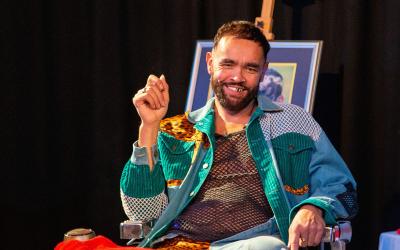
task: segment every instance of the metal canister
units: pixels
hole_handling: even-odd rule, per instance
[[[64,241],[70,240],[74,240],[85,241],[95,237],[95,232],[91,229],[81,228],[77,228],[72,230],[71,230],[64,234]]]

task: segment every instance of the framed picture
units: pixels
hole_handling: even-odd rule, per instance
[[[270,41],[271,49],[268,54],[269,68],[260,83],[259,94],[267,95],[271,99],[276,102],[291,103],[299,106],[312,113],[315,92],[319,68],[322,47],[323,41]],[[210,84],[210,76],[207,71],[206,58],[206,53],[212,51],[213,41],[198,41],[196,47],[186,106],[186,111],[195,110],[202,107],[213,94]]]

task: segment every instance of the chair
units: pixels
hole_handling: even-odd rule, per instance
[[[333,226],[327,227],[325,229],[325,235],[320,246],[320,250],[324,250],[325,246],[324,242],[325,243],[329,243],[330,245],[330,249],[333,250],[345,250],[346,248],[346,244],[350,242],[351,240],[352,234],[352,230],[351,223],[348,221],[338,221],[338,224]]]
[[[331,250],[346,250],[346,244],[351,241],[352,233],[352,229],[350,221],[339,221],[337,225],[325,227],[325,235],[322,241],[320,246],[320,250],[325,250],[325,243],[329,244]],[[132,221],[128,220],[120,223],[120,238],[130,240],[127,245],[133,245],[137,244],[150,232],[151,228],[154,224],[154,221],[147,221],[149,222],[141,221]]]

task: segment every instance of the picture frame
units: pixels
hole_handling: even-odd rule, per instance
[[[299,106],[312,113],[322,50],[323,42],[319,40],[315,41],[270,41],[271,48],[268,54],[267,62],[269,62],[268,71],[260,82],[259,94],[264,94],[274,101],[286,103],[291,103]],[[213,94],[210,84],[210,76],[207,71],[206,58],[206,53],[212,51],[213,42],[210,40],[197,40],[192,69],[185,110],[189,111],[201,108]]]

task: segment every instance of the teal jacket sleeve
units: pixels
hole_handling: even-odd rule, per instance
[[[168,203],[168,199],[165,193],[165,180],[162,171],[160,161],[158,157],[158,150],[156,145],[153,146],[152,151],[153,162],[155,163],[153,171],[150,171],[147,160],[148,158],[145,148],[139,147],[137,145],[137,141],[133,145],[133,152],[131,157],[125,165],[121,175],[120,184],[121,201],[125,212],[130,220],[148,220],[158,218]]]
[[[324,218],[327,224],[335,224],[338,219],[350,219],[355,216],[358,210],[358,207],[356,191],[356,183],[350,171],[343,160],[333,146],[324,132],[322,130],[319,137],[315,142],[315,147],[311,159],[309,167],[310,175],[310,196],[292,208],[290,215],[290,221],[292,220],[300,207],[305,204],[311,204],[321,208],[324,212]]]

